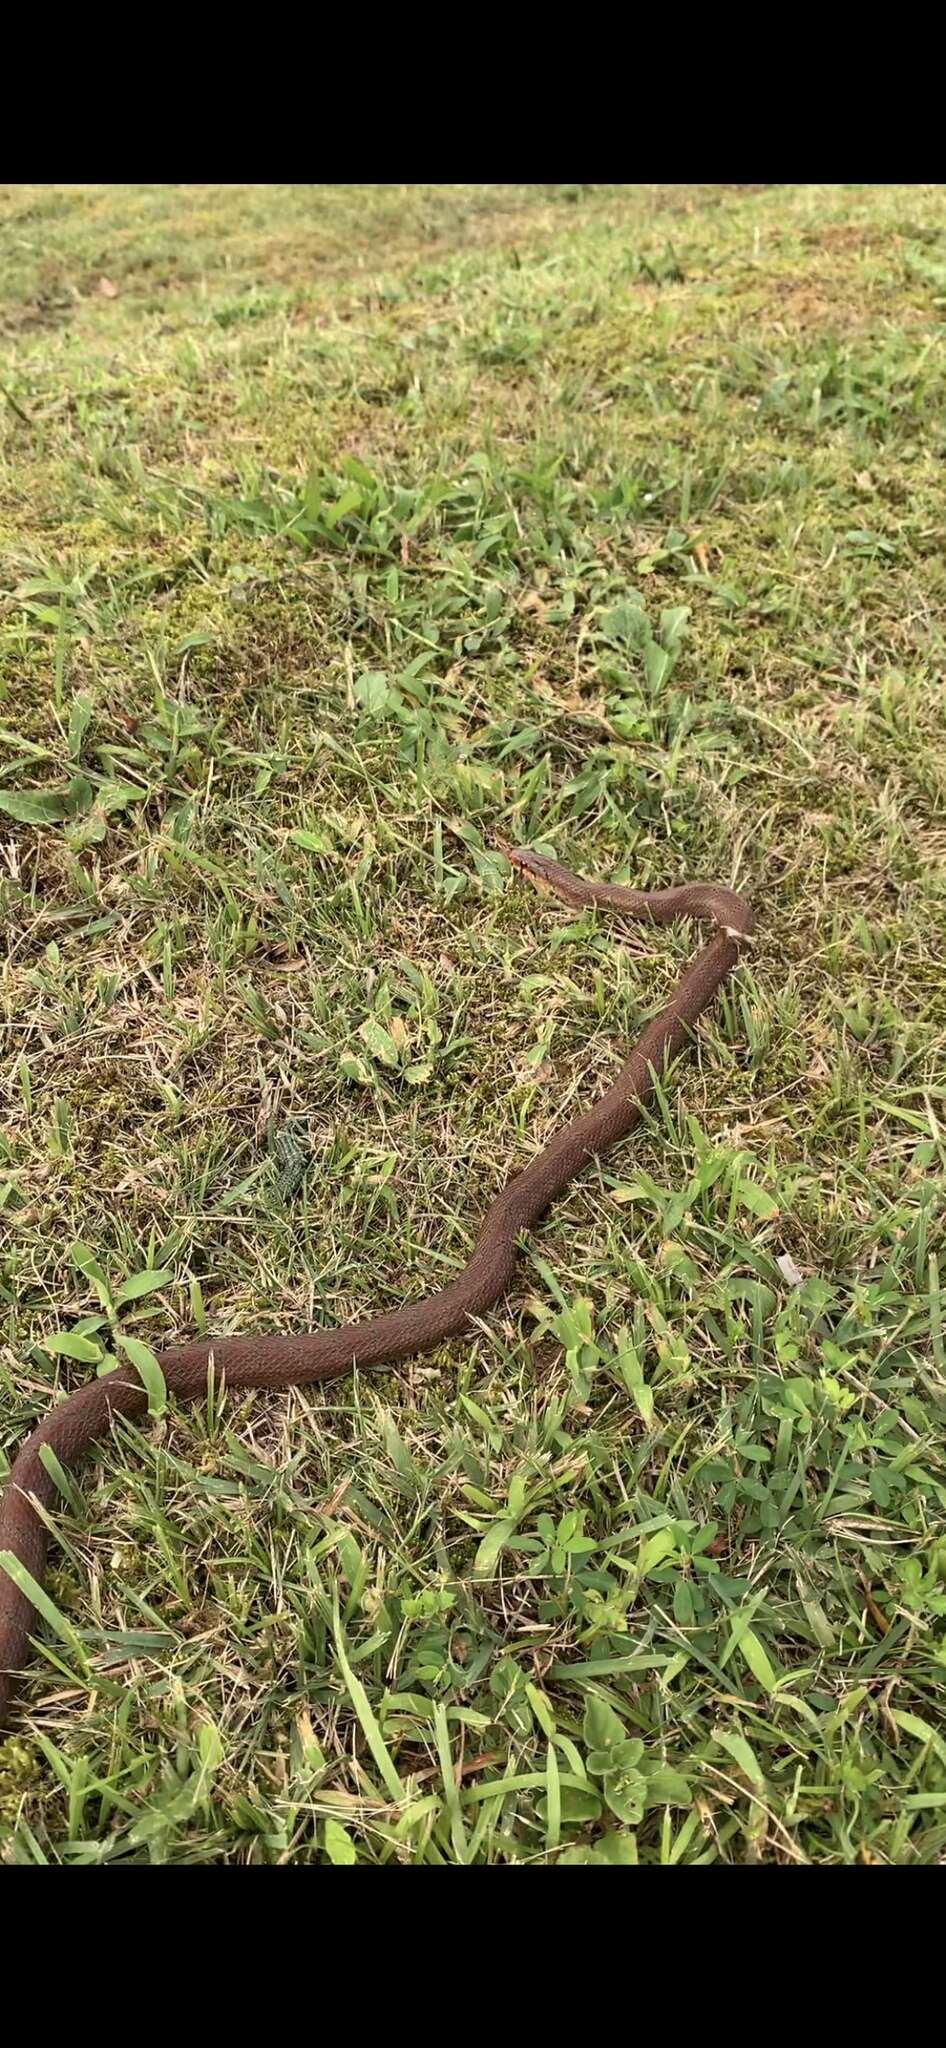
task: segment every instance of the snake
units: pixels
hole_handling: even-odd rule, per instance
[[[207,1395],[209,1378],[232,1389],[277,1389],[329,1380],[351,1370],[392,1366],[464,1335],[506,1295],[517,1263],[520,1240],[590,1161],[606,1153],[636,1125],[663,1069],[687,1044],[694,1024],[735,965],[754,928],[748,900],[731,889],[695,881],[653,891],[583,878],[539,851],[502,846],[512,870],[573,908],[606,910],[661,925],[683,917],[710,922],[717,929],[686,968],[667,1006],[649,1021],[613,1084],[586,1110],[558,1129],[522,1170],[509,1178],[486,1212],[466,1266],[445,1287],[387,1313],[303,1333],[203,1338],[164,1350],[157,1358],[167,1391],[183,1400]],[[48,1540],[47,1517],[57,1498],[56,1463],[67,1471],[108,1432],[114,1416],[137,1417],[148,1408],[148,1390],[131,1363],[122,1363],[68,1394],[33,1430],[14,1461],[0,1503],[0,1729],[7,1721],[18,1680],[28,1660],[37,1606],[29,1587],[42,1591]],[[2,1560],[23,1567],[14,1577]]]

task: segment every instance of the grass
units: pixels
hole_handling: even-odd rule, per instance
[[[455,1272],[504,1177],[607,1081],[696,941],[568,914],[512,884],[498,841],[541,842],[584,871],[655,885],[697,875],[746,887],[759,940],[635,1138],[576,1183],[528,1244],[515,1293],[473,1338],[394,1372],[276,1397],[230,1395],[124,1427],[63,1491],[36,1657],[0,1761],[0,1852],[9,1862],[939,1863],[946,1847],[943,1226],[946,1144],[943,662],[946,212],[940,188],[574,188],[7,188],[0,255],[0,911],[5,929],[0,1206],[0,1445],[10,1459],[32,1422],[121,1339],[156,1349],[177,1334],[300,1327],[399,1305]]]

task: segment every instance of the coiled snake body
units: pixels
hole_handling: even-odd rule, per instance
[[[489,1209],[467,1266],[449,1285],[420,1301],[363,1322],[297,1335],[232,1337],[188,1343],[162,1353],[158,1360],[168,1388],[180,1398],[205,1394],[209,1367],[233,1388],[280,1388],[332,1378],[352,1368],[391,1365],[463,1333],[504,1295],[516,1265],[517,1241],[593,1156],[603,1154],[631,1129],[653,1088],[653,1075],[684,1046],[688,1032],[735,963],[753,924],[747,901],[727,889],[696,883],[650,892],[585,880],[531,850],[518,850],[509,854],[512,866],[572,905],[609,907],[639,919],[666,923],[683,915],[712,920],[719,929],[689,966],[667,1007],[648,1024],[614,1084],[584,1113],[559,1130],[523,1171],[510,1180]],[[113,1413],[136,1417],[148,1406],[144,1384],[130,1366],[123,1365],[75,1391],[42,1421],[19,1452],[0,1503],[0,1551],[11,1552],[41,1585],[47,1550],[47,1530],[32,1502],[52,1507],[57,1489],[39,1454],[48,1445],[63,1467],[70,1468],[89,1445],[107,1433]],[[0,1728],[6,1719],[16,1680],[27,1658],[35,1607],[0,1565]]]

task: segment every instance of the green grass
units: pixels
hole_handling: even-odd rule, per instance
[[[232,1395],[124,1427],[63,1491],[36,1657],[0,1761],[0,1853],[10,1861],[938,1863],[946,1847],[943,1200],[946,1183],[946,746],[943,736],[946,204],[939,188],[575,188],[8,188],[0,253],[0,913],[5,929],[0,1205],[0,1444],[10,1460],[29,1425],[119,1341],[306,1326],[392,1307],[439,1284],[467,1259],[482,1211],[510,1171],[605,1083],[693,949],[694,931],[651,932],[557,909],[511,881],[499,841],[540,842],[586,872],[658,886],[692,875],[746,888],[759,939],[636,1137],[575,1184],[530,1241],[512,1297],[466,1342],[388,1373],[278,1397]]]

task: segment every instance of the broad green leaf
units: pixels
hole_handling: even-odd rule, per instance
[[[552,1325],[554,1332],[567,1351],[579,1350],[583,1345],[593,1343],[594,1335],[590,1301],[579,1297],[567,1308],[554,1318]]]
[[[606,1803],[616,1817],[632,1827],[643,1818],[648,1788],[647,1782],[640,1772],[633,1768],[608,1773],[604,1781],[603,1790]]]
[[[86,1279],[97,1294],[103,1306],[109,1309],[113,1306],[111,1290],[106,1276],[90,1248],[81,1242],[75,1242],[70,1249],[70,1257],[74,1266]]]
[[[633,1834],[620,1830],[609,1830],[595,1845],[598,1857],[608,1865],[638,1865],[637,1841]]]
[[[44,1340],[42,1348],[54,1354],[63,1356],[85,1363],[96,1363],[102,1358],[102,1346],[91,1340],[74,1332],[60,1332]]]
[[[397,1043],[375,1016],[368,1016],[359,1028],[359,1035],[372,1055],[389,1067],[397,1067],[401,1063]]]
[[[334,1819],[329,1818],[324,1821],[324,1844],[327,1856],[333,1865],[350,1866],[357,1864],[357,1854],[354,1842],[346,1829]]]
[[[527,1682],[525,1688],[534,1715],[547,1739],[551,1740],[555,1732],[555,1719],[545,1695],[532,1682]]]
[[[391,689],[384,672],[370,671],[362,674],[354,684],[354,697],[370,717],[380,717],[388,707],[391,697]]]
[[[367,465],[351,452],[347,452],[343,457],[340,465],[343,472],[351,477],[364,486],[369,492],[374,493],[377,487],[377,480]]]
[[[614,1772],[621,1774],[635,1771],[643,1755],[643,1744],[638,1738],[630,1739],[625,1738],[600,1749],[589,1750],[586,1760],[588,1770],[595,1776],[606,1776]]]
[[[133,1275],[118,1288],[115,1297],[116,1306],[137,1299],[157,1291],[172,1282],[174,1275],[172,1269],[147,1269]]]
[[[800,1580],[796,1579],[802,1607],[816,1640],[822,1649],[833,1650],[835,1643],[835,1633],[832,1629],[822,1605]]]
[[[920,1717],[900,1709],[891,1709],[891,1718],[903,1731],[921,1742],[930,1744],[942,1763],[946,1763],[946,1742],[941,1734],[926,1721]]]
[[[39,1455],[40,1461],[60,1493],[75,1514],[82,1515],[82,1500],[78,1489],[70,1474],[65,1470],[49,1443],[44,1443],[40,1446]]]
[[[648,629],[646,617],[639,594],[631,592],[624,600],[600,615],[600,631],[612,641],[638,645]]]
[[[329,835],[321,831],[299,828],[295,828],[289,832],[289,839],[301,848],[319,855],[326,855],[334,852],[334,844]]]
[[[654,1395],[652,1389],[644,1381],[633,1383],[630,1390],[633,1400],[646,1427],[650,1428],[653,1421],[654,1411]]]
[[[79,691],[71,704],[69,723],[69,751],[71,760],[78,761],[81,755],[83,741],[92,717],[92,702],[87,693]]]
[[[65,793],[66,811],[69,816],[76,817],[83,815],[91,806],[94,800],[94,794],[92,786],[86,777],[80,774],[72,778]]]
[[[29,791],[19,792],[0,789],[0,811],[21,823],[42,825],[60,821],[69,814],[69,806],[64,793],[60,791]]]
[[[586,1748],[596,1754],[607,1753],[627,1740],[626,1729],[618,1716],[608,1704],[595,1696],[590,1696],[586,1703],[583,1724],[583,1737]]]
[[[362,492],[357,486],[353,486],[343,492],[336,501],[325,509],[325,524],[331,528],[361,505]]]
[[[594,1822],[600,1817],[602,1809],[601,1797],[590,1786],[586,1788],[567,1783],[560,1778],[560,1821],[566,1823]],[[538,1817],[547,1825],[549,1820],[548,1792],[538,1802]],[[504,1789],[502,1780],[497,1782],[492,1791]],[[547,1773],[540,1782],[547,1784]],[[511,1780],[513,1787],[517,1781]]]
[[[655,642],[651,642],[645,647],[644,660],[645,675],[649,691],[655,695],[660,691],[673,665],[672,656]]]
[[[89,844],[99,844],[105,839],[107,827],[104,815],[96,808],[89,816],[69,824],[66,829],[66,837],[70,846],[78,850]]]
[[[473,1569],[478,1573],[485,1573],[490,1571],[503,1549],[515,1532],[517,1525],[516,1519],[504,1518],[494,1523],[484,1536],[478,1548]]]
[[[651,1808],[658,1805],[671,1805],[690,1806],[692,1796],[689,1781],[680,1772],[669,1766],[659,1766],[654,1770],[646,1771],[646,1807]]]
[[[689,606],[668,607],[661,611],[659,633],[662,645],[669,650],[676,651],[687,634],[690,611]]]
[[[740,1206],[746,1209],[763,1220],[770,1220],[779,1214],[779,1206],[767,1192],[757,1184],[747,1178],[739,1178],[735,1188],[735,1197]]]
[[[738,1645],[741,1654],[751,1673],[768,1693],[776,1689],[778,1682],[777,1676],[762,1642],[751,1628],[742,1632]]]
[[[78,1648],[78,1643],[74,1631],[47,1594],[12,1551],[0,1551],[0,1568],[42,1616],[57,1635],[72,1648]]]
[[[112,780],[100,785],[95,794],[95,805],[108,815],[118,812],[134,802],[142,802],[147,799],[148,791],[134,784],[120,780]]]
[[[224,1756],[224,1747],[222,1737],[215,1723],[211,1721],[201,1721],[198,1733],[197,1744],[202,1770],[207,1774],[211,1774],[219,1768]]]
[[[664,1528],[657,1531],[642,1544],[638,1564],[638,1571],[642,1577],[669,1556],[677,1547],[677,1538],[672,1528]]]
[[[507,1504],[510,1516],[516,1521],[521,1517],[525,1506],[527,1495],[527,1482],[525,1476],[522,1472],[515,1472],[510,1478],[507,1497]]]
[[[148,1411],[151,1416],[159,1416],[167,1406],[167,1388],[159,1363],[153,1352],[138,1339],[117,1331],[115,1338],[139,1373],[148,1395]]]
[[[365,1061],[349,1050],[339,1058],[339,1069],[345,1078],[363,1086],[372,1086],[375,1080],[375,1075]]]
[[[719,1731],[713,1736],[716,1744],[726,1750],[753,1784],[761,1788],[765,1781],[764,1773],[748,1741],[740,1733]]]

